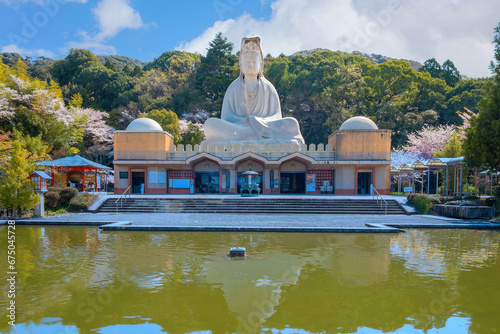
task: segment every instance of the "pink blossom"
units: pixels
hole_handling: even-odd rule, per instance
[[[455,131],[455,126],[451,125],[441,125],[437,127],[433,127],[426,124],[421,130],[411,133],[408,137],[408,145],[404,149],[411,152],[415,152],[421,154],[421,159],[428,159],[433,157],[433,153],[443,149],[446,144]]]
[[[416,162],[420,160],[420,154],[416,152],[399,150],[398,150],[391,152],[391,166],[394,167],[399,168],[400,166],[405,165],[411,166]]]
[[[196,113],[186,113],[182,114],[181,119],[188,121],[192,123],[198,123],[203,124],[209,117],[209,113],[205,110],[198,109],[197,108]]]
[[[84,138],[89,146],[87,150],[88,152],[111,151],[113,147],[113,134],[115,130],[104,122],[104,118],[109,117],[109,114],[90,108],[78,108],[77,112],[86,116],[86,121],[84,133]]]
[[[459,131],[457,132],[458,136],[462,139],[466,139],[466,131],[464,131],[470,127],[470,122],[471,118],[475,117],[478,115],[464,106],[464,111],[460,111],[456,112],[458,116],[462,119],[463,123],[463,125],[459,127],[458,128]]]
[[[27,89],[28,87],[28,82],[25,81],[12,74],[10,74],[11,79],[13,83],[17,85],[18,89],[23,90]]]
[[[191,125],[191,124],[197,127],[203,133],[204,133],[204,129],[202,124],[197,123],[193,123],[184,119],[180,119],[182,120],[179,120],[180,130],[180,134],[183,135],[189,130],[189,125]]]

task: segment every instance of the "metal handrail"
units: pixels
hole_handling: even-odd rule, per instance
[[[116,211],[118,214],[118,203],[120,200],[120,207],[123,207],[123,200],[124,198],[126,202],[126,193],[129,192],[129,200],[131,197],[131,191],[130,193],[131,186],[129,186],[121,195],[115,202],[116,206]]]
[[[388,204],[386,200],[384,199],[383,198],[373,185],[372,184],[373,194],[373,199],[375,199],[375,192],[377,195],[377,205],[379,201],[378,197],[379,198],[380,196],[380,204],[382,210],[382,206],[384,202],[385,204],[385,213],[387,216],[387,210]]]

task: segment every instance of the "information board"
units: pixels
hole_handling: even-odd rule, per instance
[[[316,184],[315,179],[316,181],[316,175],[314,174],[306,174],[306,192],[315,192],[316,188]]]

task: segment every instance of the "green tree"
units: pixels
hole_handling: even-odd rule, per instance
[[[6,165],[0,168],[2,175],[0,185],[0,201],[4,208],[13,208],[13,214],[16,218],[17,215],[25,210],[32,209],[39,204],[39,196],[34,193],[34,187],[29,178],[30,173],[33,172],[34,168],[26,159],[27,152],[22,147],[20,142],[15,140],[11,152],[11,157],[6,164]]]
[[[442,150],[434,152],[434,157],[444,158],[461,157],[463,154],[463,150],[462,148],[463,144],[459,137],[457,133],[454,133],[450,138]]]
[[[172,98],[173,90],[169,83],[169,79],[165,73],[157,69],[153,69],[145,72],[141,80],[136,85],[133,90],[138,97],[139,110],[143,112],[147,113],[154,109],[161,109],[168,108]]]
[[[431,59],[426,60],[423,65],[419,70],[419,72],[427,72],[434,78],[440,78],[442,69],[440,64],[439,63],[435,58],[431,58]]]
[[[419,72],[425,72],[429,73],[432,77],[444,80],[448,86],[453,87],[462,79],[460,73],[452,61],[448,59],[441,66],[434,57],[425,61],[423,66],[419,70]]]
[[[188,130],[182,135],[182,138],[181,143],[185,145],[191,144],[192,145],[200,144],[203,140],[204,139],[204,135],[200,129],[199,128],[199,127],[193,124],[189,124],[188,126]]]
[[[125,65],[122,70],[122,72],[129,76],[131,75],[132,71],[128,65]]]
[[[104,65],[104,67],[105,67],[110,70],[114,72],[117,72],[117,68],[116,67],[110,60],[111,59],[107,59]]]
[[[71,49],[68,55],[64,59],[56,61],[51,65],[51,73],[56,79],[60,86],[66,85],[70,82],[73,82],[80,72],[87,68],[100,65],[98,58],[91,52],[87,50],[83,49]]]
[[[461,77],[460,73],[452,61],[448,59],[443,63],[442,68],[442,72],[441,79],[443,79],[450,87],[454,87],[461,79]]]
[[[495,58],[496,64],[492,62],[491,66],[494,71],[493,80],[485,84],[482,94],[483,98],[479,104],[479,113],[477,118],[472,118],[470,128],[466,130],[467,139],[464,143],[464,151],[466,161],[475,165],[484,164],[494,171],[500,169],[500,71],[500,22],[494,30],[495,32],[494,40],[495,46]]]
[[[443,109],[441,113],[441,118],[443,122],[458,125],[461,123],[461,119],[457,114],[457,112],[462,111],[466,108],[476,113],[478,112],[478,105],[481,98],[481,92],[483,85],[489,80],[485,79],[466,79],[459,82],[450,90],[446,94],[446,101]]]
[[[388,129],[393,129],[392,140],[393,147],[398,147],[402,145],[406,142],[408,134],[419,129],[423,125],[421,122],[420,110],[411,106],[418,93],[416,90],[418,77],[418,73],[412,69],[408,61],[394,60],[377,65],[373,65],[367,61],[363,62],[361,65],[363,76],[366,86],[365,95],[366,93],[367,116],[374,118],[379,128]]]
[[[233,44],[228,42],[227,38],[223,37],[222,33],[218,33],[215,37],[209,44],[206,56],[201,58],[200,66],[196,76],[196,87],[206,101],[205,109],[213,113],[220,113],[222,106],[223,96],[229,85],[237,76],[236,65],[239,59],[231,53],[233,49]]]
[[[142,114],[139,116],[140,118],[145,117],[150,118],[154,120],[159,123],[163,130],[171,134],[174,138],[174,144],[179,144],[181,139],[179,121],[178,117],[175,112],[164,109],[159,110],[155,109],[146,114]]]

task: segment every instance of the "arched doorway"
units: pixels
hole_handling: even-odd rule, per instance
[[[221,182],[221,173],[219,164],[217,162],[207,159],[205,159],[198,162],[194,167],[194,192],[202,194],[216,193],[220,193]]]
[[[280,194],[306,194],[306,172],[307,168],[306,164],[294,159],[289,161],[284,162],[280,167]]]

